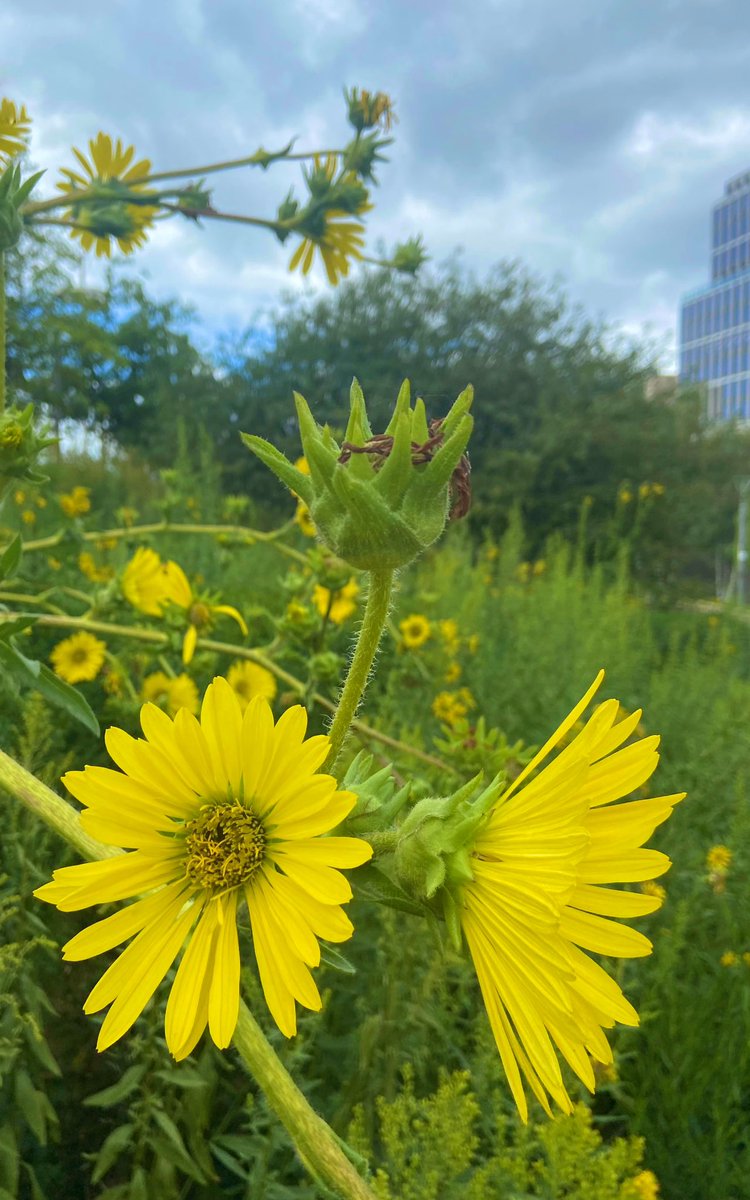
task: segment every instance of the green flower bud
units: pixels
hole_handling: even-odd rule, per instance
[[[399,830],[393,858],[394,881],[411,897],[422,902],[439,898],[452,941],[459,949],[461,943],[458,916],[458,895],[460,888],[472,880],[471,854],[478,830],[504,786],[504,776],[497,776],[479,795],[475,795],[481,779],[481,774],[450,796],[424,799],[418,802],[404,820]]]
[[[355,807],[347,818],[345,827],[348,834],[361,836],[388,829],[408,800],[411,789],[410,783],[398,790],[389,764],[373,774],[374,757],[361,750],[351,762],[341,783],[343,789],[353,792],[357,798]]]
[[[46,477],[35,469],[37,460],[41,452],[48,446],[53,443],[54,439],[36,431],[33,422],[33,404],[23,409],[11,407],[0,413],[0,499],[4,498],[11,488],[21,481],[32,483],[46,482]]]
[[[428,258],[421,237],[417,236],[397,245],[391,259],[391,267],[405,274],[415,274]]]
[[[362,137],[358,136],[347,145],[343,152],[342,161],[344,169],[354,173],[364,179],[372,180],[373,184],[377,182],[374,173],[374,165],[379,162],[389,161],[380,151],[392,143],[392,138],[382,138],[377,132],[368,136]]]
[[[12,248],[19,240],[24,227],[20,209],[44,173],[42,170],[21,183],[21,165],[11,163],[0,176],[0,253]]]
[[[383,435],[372,435],[361,388],[355,379],[352,385],[350,415],[343,442],[339,446],[329,429],[317,425],[304,398],[295,394],[303,450],[310,469],[309,477],[298,470],[272,445],[259,437],[242,434],[245,443],[307,506],[322,540],[337,556],[356,568],[373,571],[400,568],[412,561],[440,536],[449,517],[464,516],[469,504],[469,467],[465,452],[473,422],[468,412],[474,395],[471,386],[462,391],[445,419],[428,424],[423,401],[419,398],[412,410],[408,382],[402,386],[391,422]]]

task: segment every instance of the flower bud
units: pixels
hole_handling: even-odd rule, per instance
[[[21,169],[19,165],[11,163],[0,176],[0,254],[10,249],[19,241],[24,228],[20,208],[44,173],[42,170],[21,183]]]
[[[398,790],[393,777],[392,769],[389,764],[372,774],[374,757],[361,750],[351,762],[342,781],[341,787],[354,793],[357,798],[356,804],[346,820],[346,830],[364,835],[387,829],[408,800],[411,789],[410,783]]]
[[[311,474],[305,475],[272,445],[259,437],[242,434],[245,444],[307,505],[321,539],[337,556],[356,568],[373,571],[397,569],[412,561],[440,536],[449,517],[464,516],[469,504],[469,467],[465,452],[473,422],[468,412],[474,395],[470,386],[461,393],[444,420],[427,422],[423,400],[418,399],[412,410],[408,381],[402,386],[391,422],[383,434],[372,434],[360,385],[354,380],[351,391],[350,417],[341,446],[328,429],[317,425],[304,398],[295,393],[303,449]]]

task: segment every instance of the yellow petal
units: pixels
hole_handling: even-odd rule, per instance
[[[240,959],[237,929],[237,890],[233,890],[217,902],[221,907],[221,920],[218,930],[216,945],[216,952],[210,989],[208,1013],[211,1036],[218,1048],[226,1048],[230,1043],[234,1033],[239,1013],[240,983]]]
[[[216,939],[218,931],[217,901],[207,903],[180,963],[168,999],[165,1017],[165,1035],[168,1047],[173,1056],[179,1060],[187,1056],[195,1046],[207,1024],[208,1014],[208,999],[213,971]]]

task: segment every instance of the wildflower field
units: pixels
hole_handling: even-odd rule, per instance
[[[133,285],[98,324],[77,292],[55,293],[87,354],[62,357],[71,388],[58,406],[25,338],[29,283],[48,329],[50,278],[39,263],[64,251],[35,226],[62,223],[87,252],[136,251],[158,217],[220,218],[201,181],[175,187],[130,148],[100,132],[48,200],[28,200],[39,178],[20,173],[31,121],[8,99],[0,106],[0,262],[8,269],[8,382],[0,412],[0,785],[6,817],[0,847],[0,1200],[188,1200],[344,1197],[390,1200],[744,1200],[750,1176],[750,809],[750,630],[744,609],[710,602],[706,567],[732,544],[730,476],[747,443],[698,439],[695,396],[663,409],[644,402],[642,359],[612,352],[587,328],[571,333],[529,282],[505,272],[505,342],[486,316],[488,294],[454,276],[415,283],[425,253],[417,238],[377,261],[372,283],[344,285],[338,315],[325,301],[278,319],[272,350],[234,371],[209,369]],[[289,265],[309,272],[318,256],[332,285],[362,258],[372,170],[394,116],[388,96],[354,90],[346,95],[353,140],[326,155],[256,152],[245,166],[307,157],[305,205],[287,196],[274,220],[247,219],[296,244]],[[537,440],[525,443],[489,389],[504,369],[518,408],[539,395]],[[395,301],[404,315],[416,297],[446,328],[411,326],[412,351],[377,322]],[[109,375],[120,334],[140,372],[133,392]],[[541,330],[535,359],[517,325],[531,307]],[[349,369],[349,332],[367,329],[356,349],[368,399]],[[165,336],[133,352],[140,317]],[[448,333],[449,317],[476,303],[483,315]],[[337,331],[330,362],[324,333],[312,349],[305,339],[315,325]],[[412,388],[399,368],[427,340]],[[189,384],[205,370],[206,389],[191,417]],[[604,436],[624,422],[632,441]],[[240,389],[256,377],[258,405]]]

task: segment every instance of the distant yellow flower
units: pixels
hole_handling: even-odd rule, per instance
[[[169,569],[170,564],[163,561],[157,552],[148,547],[139,547],[124,570],[121,586],[124,597],[137,610],[149,616],[161,617],[173,594],[174,588]]]
[[[117,697],[122,696],[124,689],[124,676],[121,670],[110,667],[105,673],[102,680],[102,685],[105,692],[109,695]]]
[[[709,849],[706,858],[706,866],[709,871],[713,871],[725,873],[729,870],[733,858],[733,854],[730,848],[722,844],[716,844]]]
[[[142,698],[157,704],[172,716],[176,716],[180,709],[184,708],[195,715],[199,708],[199,692],[194,682],[185,672],[173,678],[162,671],[157,671],[144,678],[142,685]]]
[[[525,561],[518,564],[515,574],[517,579],[523,583],[527,583],[531,575],[531,562]],[[490,582],[489,578],[486,582]]]
[[[27,525],[32,526],[36,523],[37,515],[32,509],[24,509],[21,514],[22,522]]]
[[[546,562],[543,558],[534,562],[532,570],[534,576],[541,576],[545,572],[546,568]]]
[[[618,501],[624,505],[629,504],[633,498],[633,492],[627,487],[621,487],[618,493]]]
[[[448,666],[445,672],[444,677],[445,682],[450,683],[457,682],[461,675],[461,667],[459,663],[453,660]]]
[[[666,854],[642,847],[655,828],[667,819],[684,794],[627,800],[653,774],[658,762],[658,736],[628,744],[638,722],[638,713],[617,724],[618,701],[612,700],[593,713],[576,739],[549,758],[588,707],[603,679],[602,673],[545,744],[496,800],[477,832],[467,865],[461,868],[473,877],[457,888],[456,911],[474,963],[493,1034],[520,1116],[525,1122],[528,1112],[523,1080],[549,1115],[551,1099],[567,1114],[573,1110],[558,1059],[563,1057],[588,1089],[596,1087],[591,1059],[607,1064],[613,1057],[605,1032],[617,1023],[637,1026],[639,1018],[615,981],[588,953],[627,958],[647,955],[653,947],[644,935],[611,918],[634,918],[657,910],[658,898],[602,885],[656,878],[671,866]]]
[[[467,688],[462,688],[457,691],[443,691],[437,694],[431,706],[433,714],[439,721],[451,726],[467,715],[470,709],[475,707],[474,699]]]
[[[47,556],[47,563],[50,568],[55,571],[59,571],[62,567],[62,562],[54,556]]]
[[[303,474],[310,476],[310,468],[306,457],[303,455],[296,460],[294,464],[295,468]]]
[[[59,497],[61,507],[66,516],[73,518],[87,513],[91,510],[90,491],[89,487],[77,486],[69,493],[63,494]]]
[[[660,496],[665,493],[665,487],[662,483],[656,482],[651,485],[653,494]]]
[[[238,625],[243,636],[247,636],[248,628],[244,619],[237,609],[231,606],[210,604],[196,595],[183,570],[175,562],[171,561],[166,564],[170,590],[169,601],[185,610],[189,625],[184,637],[182,658],[185,666],[192,661],[200,632],[210,630],[216,614],[230,616]]]
[[[316,536],[316,527],[308,508],[302,501],[298,501],[294,519],[303,534],[307,537],[312,538]]]
[[[47,507],[47,499],[43,496],[36,496],[34,501],[38,509],[43,509]]]
[[[123,772],[98,766],[68,773],[62,782],[84,807],[79,820],[86,831],[104,843],[126,849],[126,854],[60,869],[34,895],[66,912],[142,897],[76,934],[63,949],[67,961],[84,960],[109,951],[132,938],[89,994],[83,1011],[94,1014],[109,1006],[98,1035],[97,1048],[102,1051],[120,1039],[134,1024],[185,947],[171,986],[165,1017],[166,1042],[175,1059],[184,1059],[195,1047],[207,1027],[217,1047],[227,1048],[234,1034],[239,1011],[241,962],[237,926],[240,905],[247,906],[261,987],[273,1019],[286,1038],[297,1033],[296,1002],[316,1012],[323,1004],[309,968],[320,964],[319,940],[345,942],[354,931],[341,906],[351,899],[351,887],[339,869],[359,866],[371,857],[371,847],[360,838],[327,836],[350,812],[357,797],[339,789],[334,777],[319,772],[331,745],[324,734],[305,740],[307,713],[298,705],[287,710],[275,724],[268,702],[258,696],[242,715],[237,698],[225,679],[216,679],[206,691],[199,721],[183,708],[173,721],[151,703],[142,706],[143,741],[117,728],[106,731],[107,750]]]
[[[467,649],[472,655],[476,653],[478,648],[480,639],[478,634],[475,633],[470,635],[467,640]]]
[[[106,648],[104,643],[89,633],[79,632],[57,644],[53,649],[50,656],[54,672],[63,680],[71,684],[93,680],[98,674],[105,660]]]
[[[649,880],[641,883],[640,890],[643,894],[655,897],[663,903],[667,897],[667,893],[665,888],[654,880]]]
[[[21,489],[17,489],[14,493],[14,502],[19,506],[23,505],[26,501],[26,492]]]
[[[738,964],[738,955],[733,951],[729,950],[724,952],[721,956],[720,960],[720,964],[725,967],[732,967]]]
[[[403,646],[408,649],[417,649],[424,645],[430,638],[432,633],[430,622],[424,615],[413,614],[400,621],[399,628]]]
[[[638,491],[639,499],[646,499],[650,496],[651,492],[651,485],[647,483],[643,483],[639,485]]]
[[[309,273],[314,261],[316,248],[322,258],[330,283],[335,286],[341,278],[348,274],[351,260],[361,259],[364,242],[364,228],[358,220],[352,220],[352,212],[332,208],[320,210],[317,215],[317,228],[315,232],[307,231],[303,236],[289,263],[289,270],[293,271],[300,265],[303,275]],[[337,155],[327,155],[325,162],[316,154],[314,161],[316,171],[323,171],[332,182],[337,169]],[[363,200],[356,209],[357,216],[369,210],[373,206]],[[355,179],[351,173],[345,179]]]
[[[112,578],[114,574],[114,569],[110,566],[101,566],[97,565],[93,556],[89,551],[82,551],[78,557],[78,566],[82,573],[91,581],[97,583],[106,582]]]
[[[244,660],[235,662],[229,669],[227,679],[239,701],[241,711],[244,712],[249,702],[258,695],[271,702],[277,694],[277,683],[275,677],[270,671],[258,664]]]
[[[30,133],[31,121],[25,106],[18,106],[8,98],[3,98],[0,102],[0,153],[10,159],[24,152],[28,145]]]
[[[312,600],[319,613],[324,617],[327,615],[329,620],[335,624],[341,624],[356,612],[356,598],[359,592],[359,586],[353,577],[343,588],[332,591],[320,585],[316,585],[313,592]]]
[[[628,1200],[659,1200],[660,1187],[657,1178],[651,1170],[646,1170],[641,1172],[630,1181],[630,1188],[633,1189],[628,1191]]]
[[[451,618],[443,619],[438,622],[438,628],[441,638],[449,655],[454,655],[458,652],[460,645],[460,641],[458,625],[455,619]]]
[[[743,952],[742,957],[743,962],[746,966],[750,967],[750,952],[745,951],[747,952]]]
[[[159,207],[123,202],[120,197],[124,188],[145,198],[152,194],[143,184],[151,169],[151,162],[145,159],[131,164],[135,154],[134,146],[124,147],[119,138],[114,145],[110,136],[100,132],[95,140],[89,140],[90,161],[74,146],[73,151],[81,166],[83,173],[67,169],[62,169],[63,181],[57,184],[59,191],[72,195],[95,188],[99,194],[97,199],[73,204],[67,215],[81,228],[71,229],[72,236],[79,239],[84,250],[95,248],[97,256],[110,256],[113,238],[126,255],[147,242],[146,231],[152,224]],[[104,231],[109,222],[114,232]]]

